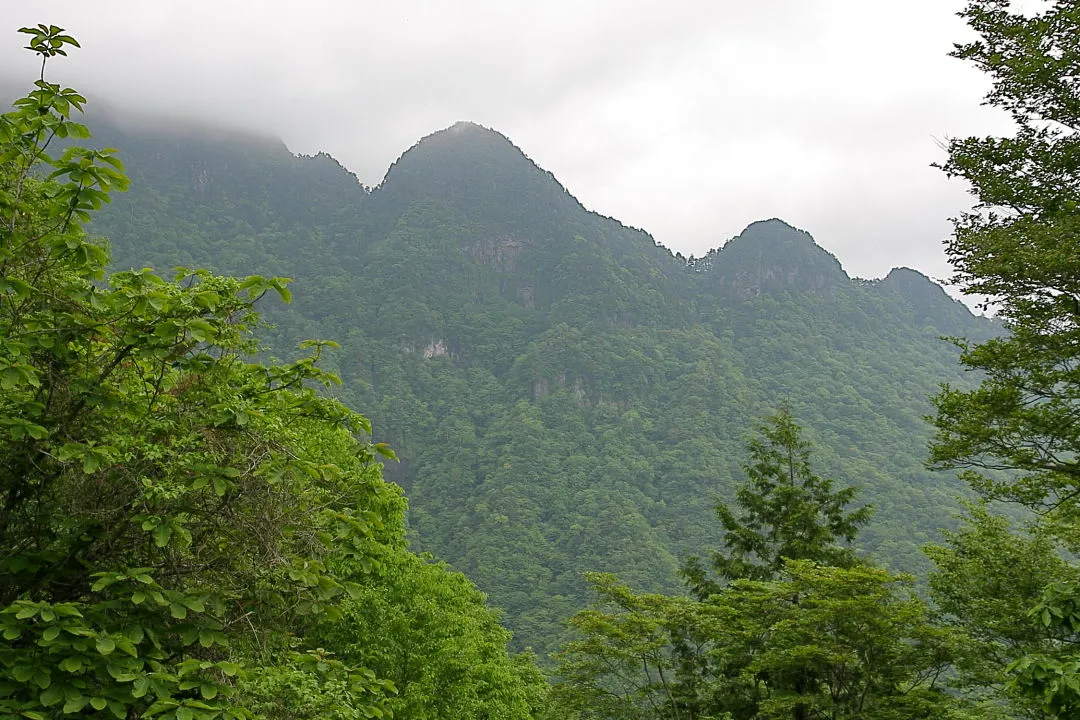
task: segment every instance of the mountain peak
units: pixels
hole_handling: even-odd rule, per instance
[[[583,210],[577,200],[548,172],[542,169],[508,138],[497,131],[472,122],[460,121],[449,127],[424,137],[399,157],[389,169],[376,192],[377,202],[394,205],[397,199],[405,198],[434,200],[459,213],[463,218],[480,222],[497,232],[514,232],[529,224],[522,221],[527,218],[535,220],[540,207],[547,213],[564,214]],[[395,208],[398,216],[403,208]]]
[[[463,120],[456,122],[452,125],[440,131],[437,131],[428,137],[443,134],[454,134],[473,133],[491,135],[501,138],[509,142],[508,138],[495,130],[471,121]]]
[[[778,218],[773,218],[752,223],[740,234],[712,253],[710,274],[715,278],[720,289],[743,296],[750,297],[773,291],[789,290],[830,294],[850,279],[835,256],[819,246],[811,235]]]
[[[898,267],[892,269],[880,282],[882,287],[893,289],[910,302],[920,305],[945,301],[959,302],[949,297],[942,286],[926,275],[914,269],[907,267]]]
[[[892,269],[883,280],[883,282],[890,283],[903,283],[928,284],[937,287],[941,287],[936,283],[930,277],[919,271],[909,267],[901,266]]]
[[[764,244],[777,249],[796,250],[801,252],[812,249],[832,256],[820,247],[809,232],[798,228],[779,218],[771,218],[752,222],[737,236],[728,241],[723,249],[739,244],[753,242],[757,244]]]
[[[954,333],[959,328],[966,328],[972,316],[970,309],[960,301],[948,295],[942,286],[921,272],[907,267],[899,267],[890,271],[886,277],[879,281],[879,285],[882,289],[897,293],[902,299],[903,305],[909,309],[917,322],[933,325],[943,332]]]
[[[476,169],[490,170],[499,165],[517,166],[518,170],[529,166],[536,168],[534,163],[504,135],[495,130],[470,121],[458,121],[452,125],[423,137],[401,155],[388,169],[382,184],[387,184],[400,181],[402,176],[414,176],[439,169],[441,165],[468,165]]]
[[[417,141],[409,150],[402,154],[402,158],[414,152],[431,151],[435,148],[447,148],[464,146],[473,151],[485,146],[495,151],[501,150],[510,155],[525,157],[524,153],[512,143],[508,137],[496,130],[471,121],[462,120],[440,130],[433,132]]]
[[[793,233],[802,234],[808,236],[813,243],[813,239],[806,232],[797,228],[778,217],[774,217],[752,222],[736,237],[769,233]]]

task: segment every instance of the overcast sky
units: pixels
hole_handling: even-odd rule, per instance
[[[979,106],[988,82],[976,69],[946,56],[953,43],[970,37],[957,13],[964,0],[527,0],[155,0],[0,0],[5,10],[0,28],[0,73],[32,80],[37,66],[16,28],[41,21],[66,27],[84,47],[53,65],[52,78],[120,104],[137,103],[146,109],[248,127],[283,138],[294,152],[328,151],[369,185],[377,184],[392,161],[420,137],[461,120],[472,120],[503,132],[591,209],[645,229],[673,251],[698,255],[721,244],[754,220],[777,216],[811,232],[854,276],[880,277],[894,266],[912,266],[940,280],[950,274],[941,246],[951,227],[946,219],[971,205],[964,186],[929,166],[944,155],[938,144],[949,137],[1005,131],[1008,125],[1000,113]]]

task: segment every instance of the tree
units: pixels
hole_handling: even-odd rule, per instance
[[[312,634],[325,647],[335,647],[341,660],[365,667],[394,683],[397,693],[386,702],[394,716],[419,720],[459,719],[464,720],[530,720],[545,704],[547,684],[530,654],[510,655],[506,647],[511,634],[499,625],[496,613],[485,605],[486,598],[465,576],[429,559],[407,552],[404,547],[387,549],[378,568],[367,574],[341,606],[342,619],[325,624]]]
[[[964,365],[987,376],[978,389],[966,393],[948,387],[937,397],[936,436],[930,460],[940,467],[1019,470],[1021,478],[996,481],[972,471],[966,477],[987,495],[1020,502],[1037,510],[1072,512],[1078,496],[1080,429],[1072,419],[1080,402],[1080,389],[1075,370],[1080,354],[1080,277],[1076,272],[1080,249],[1080,182],[1076,173],[1080,156],[1080,89],[1075,78],[1080,71],[1080,7],[1062,1],[1035,17],[1009,12],[1009,2],[985,0],[971,3],[964,14],[982,38],[957,49],[955,56],[971,60],[993,77],[994,87],[986,102],[1010,111],[1019,128],[1014,137],[958,139],[950,143],[946,173],[969,181],[979,204],[959,218],[946,251],[957,270],[954,280],[966,294],[982,296],[1004,322],[1009,334],[974,347],[962,343]]]
[[[942,679],[957,653],[957,634],[930,621],[928,606],[911,591],[911,580],[856,561],[850,548],[837,545],[838,536],[851,542],[869,510],[845,511],[854,491],[832,492],[830,483],[809,471],[809,447],[789,413],[784,409],[759,428],[760,436],[749,443],[748,479],[736,495],[746,511],[739,520],[722,505],[718,514],[725,527],[729,555],[717,555],[716,567],[725,585],[706,578],[700,566],[689,565],[690,598],[635,593],[611,574],[589,576],[597,601],[570,621],[580,638],[567,644],[561,654],[555,693],[566,713],[582,718],[642,718],[672,720],[758,720],[762,718],[880,720],[947,717],[962,710],[964,703],[947,694]]]
[[[768,718],[802,720],[816,718],[872,720],[946,717],[961,706],[947,691],[943,679],[954,658],[956,638],[950,630],[930,623],[928,606],[911,592],[912,579],[867,566],[830,567],[803,560],[787,562],[779,579],[772,581],[739,581],[710,601],[717,623],[725,634],[717,638],[712,651],[722,664],[735,648],[746,648],[738,655],[751,658],[741,672],[743,678],[754,678],[757,703],[749,712],[735,713],[735,718]]]
[[[824,566],[808,561],[789,561],[776,579],[767,581],[737,580],[705,600],[636,593],[609,574],[589,577],[598,598],[591,607],[575,615],[571,622],[579,636],[561,652],[555,694],[564,716],[586,719],[740,720],[828,718],[832,720],[911,720],[915,718],[981,717],[969,703],[950,692],[944,680],[960,648],[962,636],[931,621],[929,607],[912,592],[911,579],[865,565],[842,568]]]
[[[637,594],[611,574],[593,573],[587,576],[596,598],[590,607],[575,614],[569,623],[579,637],[565,645],[558,655],[560,681],[555,687],[558,709],[566,716],[580,719],[621,718],[628,720],[692,720],[703,717],[696,699],[687,695],[693,690],[681,666],[682,659],[674,646],[691,641],[690,633],[694,632],[698,652],[711,643],[706,633],[696,632],[703,619],[699,614],[703,606],[688,599],[655,594]]]
[[[372,460],[378,448],[358,438],[371,430],[366,419],[314,391],[333,380],[315,365],[323,345],[313,344],[313,354],[287,366],[249,363],[255,302],[269,291],[289,297],[283,278],[220,278],[203,271],[182,271],[172,283],[145,271],[116,273],[105,281],[106,249],[88,237],[81,224],[128,183],[113,151],[69,148],[56,158],[48,152],[59,141],[89,137],[88,129],[70,119],[86,101],[75,92],[44,80],[45,63],[79,44],[59,27],[22,28],[42,62],[42,77],[0,122],[0,628],[0,714],[30,718],[108,714],[120,718],[148,715],[181,720],[252,717],[260,705],[295,710],[280,680],[288,673],[338,698],[333,717],[347,718],[384,716],[382,697],[393,688],[366,670],[323,657],[303,640],[305,626],[334,617],[353,580],[334,571],[333,562],[370,557],[403,507],[398,491],[383,483]]]
[[[1062,1],[1041,4],[1037,12],[1024,14],[1006,0],[973,0],[962,14],[980,37],[957,48],[953,56],[973,62],[992,77],[993,86],[986,103],[1009,112],[1018,127],[1012,137],[964,138],[951,141],[945,172],[968,181],[977,200],[976,208],[955,220],[955,234],[946,247],[963,292],[985,298],[985,306],[995,308],[1008,334],[978,345],[961,343],[963,364],[985,378],[976,390],[964,391],[945,386],[936,399],[935,435],[930,458],[935,467],[960,469],[964,478],[986,498],[1016,502],[1038,513],[1044,530],[1073,552],[1080,546],[1080,425],[1076,421],[1080,407],[1080,177],[1080,5]],[[1080,705],[1080,657],[1067,661],[1038,656],[1017,661],[1018,684],[1054,716],[1067,717]],[[1068,625],[1068,592],[1057,586],[1035,615],[1045,631]]]
[[[1060,633],[1032,622],[1028,612],[1039,603],[1046,588],[1076,575],[1056,550],[1055,543],[1045,530],[1035,525],[1031,533],[1017,533],[1008,518],[992,513],[985,504],[974,504],[969,507],[959,530],[945,532],[945,544],[924,549],[937,568],[929,578],[932,600],[947,623],[966,637],[966,645],[957,660],[958,675],[953,684],[966,693],[1009,708],[1011,715],[1044,718],[1040,705],[1008,685],[1004,669],[1024,656],[1049,650],[1058,645]]]
[[[737,517],[723,502],[716,505],[716,514],[724,529],[725,551],[712,553],[712,568],[722,581],[741,579],[774,580],[783,569],[785,560],[811,560],[826,565],[844,567],[854,565],[855,559],[852,548],[839,542],[852,543],[860,527],[869,520],[873,508],[866,506],[850,512],[846,508],[857,494],[853,486],[834,492],[832,480],[815,475],[810,468],[810,447],[788,409],[784,407],[757,426],[757,436],[750,439],[747,445],[749,460],[743,467],[747,479],[736,491],[736,504],[744,511]],[[684,564],[682,573],[693,593],[702,599],[719,590],[720,585],[709,577],[697,558],[691,558]]]

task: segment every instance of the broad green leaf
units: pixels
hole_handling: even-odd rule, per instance
[[[135,678],[132,684],[132,688],[131,692],[133,697],[137,698],[141,698],[146,695],[150,686],[150,682],[149,678],[142,676]]]
[[[164,547],[168,544],[173,532],[173,527],[169,524],[164,522],[157,525],[154,529],[154,542],[157,547]]]
[[[63,698],[63,692],[59,684],[53,684],[39,695],[39,700],[42,705],[46,707],[50,707],[60,703]]]
[[[81,671],[84,665],[83,658],[77,655],[65,657],[59,664],[60,669],[72,673],[76,673]]]

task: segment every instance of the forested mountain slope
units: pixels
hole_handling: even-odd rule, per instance
[[[897,269],[878,282],[854,279],[806,233],[777,220],[761,221],[702,259],[683,260],[644,233],[588,211],[554,179],[497,132],[464,122],[427,137],[401,156],[377,188],[366,188],[329,156],[293,157],[281,143],[191,129],[123,129],[94,121],[98,143],[120,147],[133,187],[95,220],[90,229],[110,239],[116,267],[194,265],[230,273],[284,274],[295,278],[293,305],[267,307],[269,344],[282,357],[307,336],[340,341],[328,364],[344,378],[340,398],[372,417],[377,437],[394,445],[402,462],[386,469],[408,492],[414,541],[468,574],[502,608],[520,643],[546,652],[557,644],[562,620],[583,604],[583,570],[611,570],[640,589],[663,590],[675,577],[680,558],[718,545],[712,505],[738,482],[744,434],[754,420],[786,401],[814,441],[822,473],[861,488],[861,499],[878,506],[877,516],[861,536],[866,549],[897,569],[923,568],[919,546],[950,524],[961,484],[924,469],[928,397],[942,380],[965,384],[945,335],[983,339],[996,331],[991,321],[976,317],[916,270]]]

